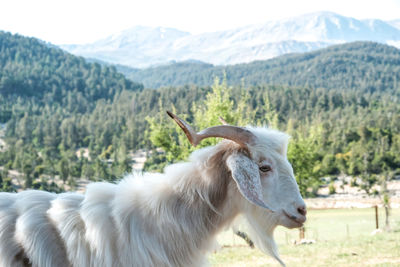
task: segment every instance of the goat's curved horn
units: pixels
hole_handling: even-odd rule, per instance
[[[256,136],[248,130],[244,128],[235,126],[227,125],[223,125],[207,128],[197,133],[183,120],[174,114],[167,110],[167,113],[181,128],[185,133],[187,137],[192,145],[197,146],[203,139],[211,137],[219,137],[223,138],[228,139],[235,142],[244,147],[254,144],[256,140]]]

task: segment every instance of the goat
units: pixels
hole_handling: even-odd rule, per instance
[[[292,168],[286,157],[288,136],[281,132],[264,128],[242,127],[223,125],[208,128],[197,133],[184,121],[172,113],[168,113],[186,134],[190,142],[195,146],[202,140],[209,137],[220,137],[225,138],[218,145],[197,150],[191,154],[189,161],[168,166],[162,174],[130,174],[116,184],[100,182],[89,184],[85,194],[69,193],[56,194],[34,190],[17,193],[0,193],[0,266],[38,266],[42,267],[63,266],[200,266],[206,263],[205,253],[211,250],[216,234],[231,224],[238,215],[243,214],[250,226],[250,235],[259,249],[271,255],[281,263],[272,233],[277,225],[293,228],[302,226],[306,219],[306,208],[295,180]]]

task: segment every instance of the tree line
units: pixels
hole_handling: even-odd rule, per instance
[[[81,177],[96,180],[115,180],[130,170],[131,162],[127,152],[142,149],[153,151],[162,147],[162,153],[152,153],[145,166],[146,171],[159,170],[167,164],[185,159],[193,149],[172,122],[165,116],[165,109],[173,110],[199,129],[219,124],[218,115],[234,125],[267,125],[287,132],[293,136],[289,150],[289,154],[304,194],[310,187],[316,192],[323,176],[336,176],[342,173],[362,177],[368,184],[368,179],[379,180],[379,176],[386,172],[400,171],[400,157],[398,152],[400,147],[400,107],[397,95],[385,93],[361,95],[353,92],[305,88],[291,88],[283,86],[230,87],[222,82],[209,87],[192,87],[166,88],[162,90],[124,91],[114,97],[112,101],[98,100],[92,112],[76,113],[67,112],[68,107],[47,105],[35,107],[30,104],[31,100],[21,100],[13,105],[15,111],[24,110],[23,116],[14,116],[7,122],[6,133],[8,149],[0,154],[0,164],[9,169],[15,169],[25,173],[26,177],[59,176],[66,180]],[[80,151],[88,148],[88,157],[82,157]],[[204,141],[204,145],[214,144]]]
[[[399,87],[391,89],[391,82],[385,90],[360,91],[341,87],[328,89],[305,86],[271,85],[262,84],[246,85],[242,83],[230,86],[228,73],[223,79],[216,78],[211,86],[186,85],[166,87],[158,90],[144,89],[142,85],[127,80],[112,67],[90,63],[32,39],[8,34],[0,34],[0,51],[9,51],[1,56],[0,81],[12,76],[11,69],[22,70],[25,76],[15,80],[16,89],[6,82],[4,87],[0,87],[0,111],[7,147],[0,152],[0,188],[5,191],[15,190],[9,177],[10,170],[17,170],[23,174],[25,187],[61,191],[52,181],[56,176],[73,186],[78,178],[115,181],[131,170],[132,163],[130,153],[139,149],[149,151],[149,158],[145,165],[145,171],[160,171],[167,164],[185,159],[193,149],[176,125],[165,116],[165,110],[172,110],[199,129],[219,124],[218,116],[222,116],[228,122],[235,125],[267,125],[287,132],[292,135],[288,156],[293,165],[303,195],[313,195],[325,181],[320,177],[334,177],[345,174],[360,178],[363,183],[352,182],[372,194],[372,185],[400,171],[400,120]],[[22,63],[16,57],[17,52],[34,58]],[[200,146],[213,145],[217,140],[207,139]],[[30,86],[24,91],[27,76],[31,77]],[[47,49],[56,56],[47,56]],[[41,75],[47,65],[48,73]],[[69,66],[66,62],[78,62]],[[40,71],[33,71],[40,66]]]

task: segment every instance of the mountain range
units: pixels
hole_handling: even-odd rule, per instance
[[[385,21],[376,19],[360,20],[330,12],[317,12],[296,17],[247,26],[234,29],[193,35],[187,32],[171,28],[138,26],[121,32],[90,44],[80,45],[61,45],[62,48],[74,54],[114,64],[119,64],[137,68],[143,68],[151,66],[167,64],[174,61],[196,60],[216,65],[228,65],[240,63],[246,63],[256,60],[263,60],[289,53],[299,53],[311,51],[331,45],[357,41],[372,41],[400,47],[400,20]]]
[[[347,90],[354,89],[361,92],[371,92],[393,90],[400,88],[400,49],[387,45],[374,42],[360,41],[330,46],[306,53],[282,55],[268,60],[260,60],[248,63],[220,66],[193,61],[178,62],[171,64],[141,69],[117,69],[125,74],[131,80],[142,83],[147,88],[154,88],[192,84],[200,86],[212,85],[215,77],[227,80],[228,85],[256,86],[262,84],[268,84],[333,89],[343,89]]]

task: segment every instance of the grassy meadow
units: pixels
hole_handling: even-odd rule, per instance
[[[306,226],[305,238],[315,240],[317,243],[306,245],[293,245],[294,241],[299,239],[299,229],[289,230],[279,226],[274,234],[279,247],[281,259],[289,266],[400,266],[400,209],[392,209],[390,221],[391,231],[372,234],[375,229],[375,212],[373,208],[366,209],[347,209],[309,210]],[[222,248],[208,257],[212,266],[226,267],[239,266],[259,267],[264,266],[280,266],[275,260],[256,249],[251,249],[240,238],[233,235],[231,230],[221,234],[218,239]],[[385,223],[384,208],[379,208],[379,227],[384,229]]]

